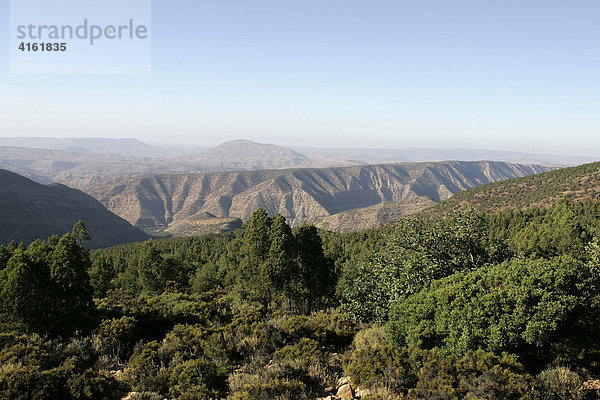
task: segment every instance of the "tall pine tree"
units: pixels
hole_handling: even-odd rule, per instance
[[[297,257],[299,268],[299,290],[301,307],[304,312],[309,313],[317,309],[327,301],[327,296],[333,293],[336,284],[333,264],[331,260],[325,257],[322,245],[322,241],[315,226],[304,223],[299,229],[296,235]]]
[[[265,305],[268,303],[270,294],[269,285],[269,277],[264,265],[268,257],[269,251],[271,246],[269,233],[272,221],[264,209],[260,208],[251,215],[251,216],[246,222],[240,249],[241,258],[239,262],[239,267],[237,273],[237,285],[241,292],[241,296],[252,301],[258,301]]]
[[[298,283],[297,277],[298,269],[294,251],[294,237],[291,229],[284,218],[281,214],[277,214],[274,218],[269,232],[270,242],[270,246],[267,259],[264,264],[263,273],[268,277],[269,287],[274,291],[270,295],[270,300],[278,300],[285,303],[288,308],[291,308],[294,289]]]

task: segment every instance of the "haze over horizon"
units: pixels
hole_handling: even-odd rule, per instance
[[[141,145],[154,147],[158,150],[171,148],[180,150],[181,152],[174,153],[170,156],[194,153],[238,142],[246,142],[261,145],[279,146],[284,148],[288,148],[297,152],[309,151],[309,154],[330,150],[383,151],[407,151],[413,149],[417,151],[442,151],[442,154],[452,154],[452,152],[472,152],[469,159],[475,154],[482,153],[499,154],[503,153],[516,155],[520,153],[527,155],[580,157],[591,161],[594,156],[600,160],[600,154],[589,155],[569,153],[550,153],[522,151],[517,150],[513,151],[509,150],[471,147],[443,146],[368,146],[351,145],[347,146],[325,146],[306,144],[297,144],[273,141],[268,143],[260,142],[245,138],[236,138],[220,142],[198,141],[183,139],[179,141],[146,141],[138,137],[102,137],[98,136],[80,137],[30,136],[6,136],[0,135],[0,146],[39,149],[68,149],[67,143],[71,140],[78,141],[96,140],[101,141],[126,141],[137,142]],[[91,148],[92,142],[87,142],[84,147],[88,150],[99,154],[103,152],[102,147],[98,150]],[[49,141],[58,140],[54,145],[48,145]],[[77,144],[69,147],[77,148]],[[9,143],[14,139],[16,143]],[[125,148],[123,154],[127,153]]]
[[[598,21],[600,2],[588,0],[572,3],[557,0],[528,2],[508,1],[477,2],[470,0],[408,2],[404,1],[306,1],[293,3],[270,1],[195,2],[154,0],[153,5],[153,73],[148,75],[9,75],[7,54],[8,36],[0,36],[0,136],[95,137],[137,137],[148,143],[176,143],[209,146],[239,138],[291,146],[362,148],[464,148],[597,156],[600,152],[600,57]],[[8,24],[9,4],[0,4],[0,28]]]

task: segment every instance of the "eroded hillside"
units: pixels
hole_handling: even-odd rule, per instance
[[[423,201],[424,197],[437,202],[448,198],[458,192],[487,183],[547,171],[546,167],[493,162],[470,162],[451,161],[434,163],[404,163],[333,168],[227,172],[162,175],[117,179],[105,184],[86,186],[84,190],[96,198],[112,211],[134,225],[154,230],[167,229],[173,225],[181,226],[186,221],[197,220],[202,213],[209,213],[215,216],[247,219],[258,207],[263,207],[271,214],[280,213],[296,226],[305,221],[318,223],[328,216],[354,209],[390,202],[402,202],[414,210],[414,204],[430,204]]]

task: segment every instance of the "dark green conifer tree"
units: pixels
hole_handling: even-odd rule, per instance
[[[294,256],[294,237],[291,229],[284,218],[281,214],[277,214],[273,219],[269,233],[270,241],[270,246],[267,259],[264,264],[264,273],[268,278],[270,290],[273,292],[270,296],[272,301],[277,298],[285,303],[288,308],[291,308],[294,287],[298,284],[298,272],[297,263]]]
[[[171,272],[168,264],[162,256],[160,251],[156,248],[152,242],[148,241],[144,245],[141,251],[137,269],[138,273],[138,280],[140,288],[143,292],[152,293],[160,292],[165,289],[167,283],[171,278]]]
[[[85,328],[90,319],[92,308],[92,290],[89,282],[88,271],[90,263],[88,251],[80,247],[72,234],[66,234],[61,238],[50,243],[38,240],[25,249],[23,245],[15,247],[5,269],[0,272],[0,300],[3,320],[8,323],[24,327],[30,331],[54,335],[68,335],[79,328]]]
[[[327,301],[326,297],[333,292],[336,284],[333,263],[325,257],[322,245],[322,241],[315,226],[304,223],[298,230],[295,237],[296,241],[300,283],[299,288],[301,307],[304,312],[309,313],[317,309]]]
[[[238,290],[241,291],[241,296],[253,301],[258,301],[267,306],[270,297],[269,282],[269,276],[265,267],[271,245],[269,236],[272,220],[264,209],[260,208],[251,215],[251,216],[246,222],[239,253],[241,256],[237,273],[237,282]]]

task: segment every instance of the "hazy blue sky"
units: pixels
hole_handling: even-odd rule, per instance
[[[0,35],[0,136],[137,137],[145,141],[212,144],[239,137],[282,144],[348,147],[465,147],[598,155],[600,151],[600,1],[596,0],[436,0],[389,1],[365,0],[154,0],[153,5],[152,48],[152,75],[9,75],[8,34]],[[8,0],[0,5],[0,32],[7,32],[9,13]]]

